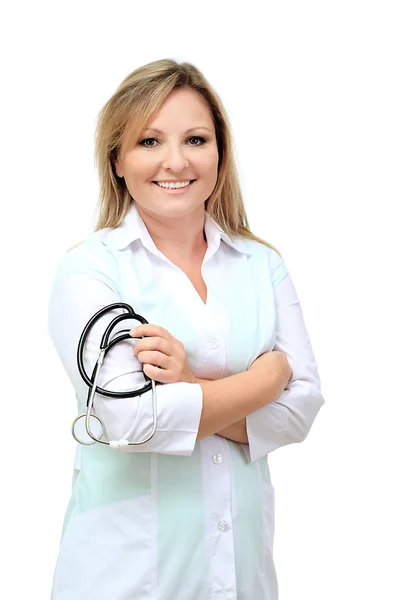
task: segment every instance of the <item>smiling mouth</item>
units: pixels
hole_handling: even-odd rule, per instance
[[[192,183],[196,181],[197,180],[190,180],[190,182],[188,186],[185,187],[189,187]],[[157,185],[159,184],[155,181],[151,182],[153,183],[159,187],[163,187],[159,185]],[[181,188],[169,188],[170,189],[183,189]],[[164,188],[164,189],[168,189],[168,188]]]

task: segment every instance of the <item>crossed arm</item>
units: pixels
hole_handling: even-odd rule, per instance
[[[242,443],[248,444],[249,442],[247,433],[246,422],[246,417],[216,433],[219,435],[226,438],[237,442]]]
[[[246,417],[240,420],[223,429],[216,433],[221,436],[228,439],[232,440],[236,442],[248,444],[249,443],[247,434],[246,423]],[[198,384],[204,381],[210,381],[205,379],[195,378]]]

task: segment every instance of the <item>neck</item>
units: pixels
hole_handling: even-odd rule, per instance
[[[203,258],[207,248],[207,243],[204,232],[205,216],[205,211],[203,205],[202,210],[182,218],[172,219],[158,218],[143,212],[138,206],[138,211],[142,218],[150,235],[159,251],[163,253],[166,257],[173,261],[194,262]]]

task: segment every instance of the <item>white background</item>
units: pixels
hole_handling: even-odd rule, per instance
[[[400,598],[399,564],[399,397],[398,240],[400,105],[399,80],[399,21],[396,2],[362,0],[255,2],[147,2],[49,2],[37,1],[8,4],[1,16],[1,269],[3,332],[1,414],[1,505],[2,571],[0,597],[48,599],[64,514],[69,497],[75,444],[69,430],[76,409],[74,392],[46,332],[47,304],[54,271],[65,250],[92,232],[99,184],[93,160],[95,122],[99,111],[125,76],[143,64],[166,57],[193,63],[203,72],[223,100],[231,122],[240,177],[251,229],[281,250],[298,293],[320,373],[325,404],[305,442],[280,449],[269,456],[276,497],[275,559],[280,585],[280,600],[394,600]]]

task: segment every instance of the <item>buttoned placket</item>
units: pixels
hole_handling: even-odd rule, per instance
[[[226,440],[220,436],[215,435],[204,438],[201,442],[201,448],[203,475],[203,479],[206,492],[206,511],[205,518],[209,552],[211,598],[216,600],[222,597],[231,600],[236,600],[236,580],[233,523],[232,504],[231,473],[229,462],[231,460]]]
[[[230,455],[226,440],[222,436],[213,435],[202,439],[201,444],[203,478],[206,494],[206,528],[209,538],[208,543],[211,553],[209,557],[210,569],[211,598],[232,600],[236,600],[236,582],[232,504],[231,474]],[[218,373],[217,378],[223,378],[226,362],[226,347],[225,343],[227,322],[219,318],[219,314],[208,311],[207,329],[205,333],[202,362],[203,368]]]

